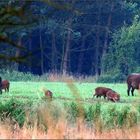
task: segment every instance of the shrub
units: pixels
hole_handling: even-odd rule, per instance
[[[48,126],[53,125],[55,126],[60,119],[64,120],[67,119],[69,123],[74,124],[75,124],[78,119],[83,115],[84,121],[90,127],[95,127],[95,131],[97,131],[101,132],[103,128],[120,128],[124,127],[125,128],[129,128],[137,124],[140,112],[140,106],[135,107],[135,108],[129,105],[121,105],[118,109],[118,105],[111,103],[110,103],[108,107],[104,106],[102,103],[98,102],[92,105],[88,106],[82,110],[84,114],[81,114],[80,110],[80,106],[75,102],[67,103],[69,102],[60,103],[56,101],[52,101],[50,102],[46,100],[45,101],[41,100],[36,101],[38,102],[28,101],[22,101],[16,100],[12,98],[4,103],[0,102],[0,118],[3,122],[8,116],[13,123],[17,122],[21,128],[25,122],[29,126],[33,126],[37,124],[37,127],[43,127],[44,131],[48,129]]]
[[[78,117],[78,113],[79,113],[78,107],[76,103],[72,102],[67,109],[68,113],[68,117],[67,115],[69,121],[74,122],[76,122],[76,118]]]
[[[95,107],[92,105],[88,107],[85,113],[85,120],[90,123],[93,121],[95,112]]]
[[[27,72],[28,73],[16,71],[12,70],[11,71],[3,69],[1,69],[0,72],[2,79],[7,79],[11,81],[40,81],[41,79],[41,81],[45,80],[46,82],[47,78],[48,75],[46,74],[42,76],[35,75],[31,73]]]
[[[99,83],[110,83],[123,82],[126,78],[126,76],[120,73],[114,73],[116,74],[112,73],[114,74],[105,74],[100,76],[97,81]]]
[[[108,128],[112,128],[117,127],[118,123],[118,111],[116,110],[116,106],[112,106],[107,108],[107,113],[109,117],[106,119],[105,126]]]
[[[97,105],[93,105],[89,106],[85,112],[85,120],[88,125],[88,126],[93,127],[93,125],[94,125],[96,121],[101,120],[101,107],[99,103],[95,104]]]
[[[10,118],[10,119],[13,123],[17,122],[18,123],[20,127],[22,127],[25,121],[25,112],[27,107],[30,106],[31,106],[31,102],[22,102],[12,98],[13,99],[11,99],[4,103],[0,103],[0,118],[3,122],[6,118]]]
[[[130,107],[126,106],[124,106],[123,109],[121,109],[118,113],[118,126],[121,127],[126,123],[126,119],[128,114],[128,110],[129,112]]]
[[[137,66],[134,72],[136,73],[140,73],[140,67],[138,66]]]

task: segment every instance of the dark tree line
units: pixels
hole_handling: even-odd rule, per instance
[[[106,73],[113,69],[128,73],[134,71],[125,63],[121,63],[124,56],[127,51],[127,47],[133,50],[133,48],[138,49],[136,45],[138,41],[135,41],[135,35],[138,29],[134,27],[139,25],[139,14],[140,2],[137,0],[76,0],[50,0],[30,1],[22,0],[20,1],[12,0],[0,2],[0,62],[3,67],[7,69],[12,69],[31,72],[41,74],[49,72],[55,72],[65,74],[67,73],[89,75],[95,75],[97,79],[98,76]],[[137,53],[137,57],[133,58],[131,64],[135,61],[137,66],[139,65],[139,53]],[[130,31],[130,37],[126,36],[128,31]],[[134,55],[129,55],[130,60]],[[137,21],[133,20],[137,17]],[[134,29],[132,32],[130,28]],[[120,38],[124,38],[121,41]],[[125,40],[126,44],[123,44]],[[122,67],[125,65],[125,68]]]

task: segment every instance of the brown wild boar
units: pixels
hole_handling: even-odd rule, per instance
[[[1,90],[2,89],[6,90],[5,91],[5,92],[9,92],[10,82],[7,80],[2,80],[1,84],[2,84]]]
[[[114,102],[119,101],[120,101],[120,94],[119,94],[112,90],[109,90],[106,94],[107,99]]]
[[[127,93],[129,97],[130,94],[129,93],[131,89],[131,93],[133,97],[134,95],[134,91],[135,89],[139,89],[140,83],[140,74],[135,74],[137,73],[133,74],[132,74],[127,77],[127,87],[128,85]]]
[[[103,96],[105,99],[106,97],[106,93],[110,90],[112,90],[110,88],[102,87],[97,87],[95,90],[95,95],[94,93],[93,97],[96,96],[97,98]]]
[[[49,90],[43,88],[44,94],[45,92],[45,97],[52,99],[53,95],[53,93]]]

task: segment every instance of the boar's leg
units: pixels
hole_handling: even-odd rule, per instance
[[[134,90],[133,86],[131,92],[132,96],[134,96],[134,92],[135,88]]]
[[[102,96],[99,95],[96,96],[97,98]]]
[[[131,88],[132,87],[128,85],[127,93],[129,97],[130,94],[129,93]]]
[[[9,92],[9,85],[7,88],[7,92]]]

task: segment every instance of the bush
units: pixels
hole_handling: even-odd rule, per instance
[[[28,126],[30,127],[34,126],[37,121],[37,127],[43,128],[46,132],[49,125],[53,125],[55,126],[59,120],[60,119],[64,119],[66,118],[69,122],[70,123],[74,124],[79,118],[81,114],[78,103],[73,102],[69,103],[59,104],[59,102],[53,101],[49,102],[47,101],[39,100],[38,102],[28,101],[21,102],[12,98],[4,103],[0,103],[0,117],[1,121],[5,121],[7,119],[5,118],[10,118],[11,122],[15,123],[15,122],[19,124],[20,127],[22,127],[24,123]],[[105,105],[97,102],[94,105],[86,106],[86,109],[83,108],[84,114],[83,113],[84,120],[88,127],[92,127],[94,126],[96,131],[100,131],[101,132],[103,128],[106,129],[106,128],[110,129],[115,128],[129,128],[137,124],[140,115],[140,105],[135,108],[131,106],[126,105],[122,106],[122,104],[118,109],[118,105],[114,104],[112,106],[112,103],[107,106],[109,107],[103,106]]]
[[[78,113],[79,113],[78,107],[76,103],[72,102],[67,109],[68,113],[68,117],[67,115],[69,121],[74,122],[76,122],[76,118],[78,117]]]
[[[97,128],[97,125],[101,125],[99,123],[100,120],[101,122],[101,104],[100,103],[96,103],[96,105],[93,105],[89,106],[85,112],[85,117],[86,123],[89,124],[87,125],[92,127],[94,123],[95,124]],[[97,123],[99,124],[96,124]]]
[[[120,73],[115,73],[117,74],[112,73],[114,74],[105,74],[100,76],[97,81],[99,83],[110,83],[123,82],[126,78],[126,76]]]
[[[12,71],[7,70],[3,69],[1,69],[0,72],[2,79],[7,79],[11,81],[41,81],[45,80],[46,82],[47,78],[48,75],[46,74],[42,76],[34,75],[28,72],[26,73],[12,70]]]
[[[119,118],[121,121],[120,122],[120,126],[123,126],[129,128],[137,124],[137,122],[138,112],[135,110],[136,109],[131,106],[129,106],[131,107],[127,106],[125,107],[120,111]]]
[[[138,66],[137,66],[134,72],[135,73],[140,73],[140,67]]]
[[[2,121],[6,119],[8,117],[13,121],[17,121],[21,127],[23,125],[25,117],[25,113],[23,109],[21,108],[24,106],[20,106],[22,105],[18,102],[12,99],[10,100],[4,104],[0,104],[0,117],[2,120]]]
[[[89,108],[88,107],[85,113],[85,120],[90,123],[93,121],[95,112],[95,108],[92,104]]]
[[[14,124],[15,122],[19,124],[20,127],[22,127],[25,121],[25,112],[26,108],[24,107],[28,107],[27,104],[27,102],[23,102],[25,103],[19,101],[12,98],[13,99],[11,99],[4,103],[0,103],[0,118],[3,122],[6,118],[10,118],[10,119]],[[28,103],[29,106],[32,104]]]

